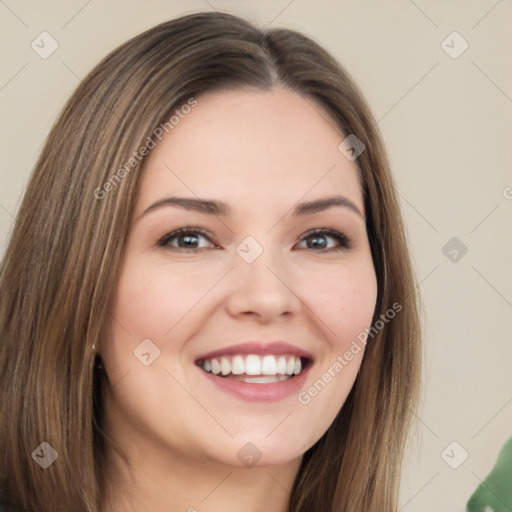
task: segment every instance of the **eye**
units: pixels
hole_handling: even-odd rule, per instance
[[[194,250],[206,248],[216,248],[217,246],[211,242],[211,235],[202,229],[196,228],[181,228],[167,234],[158,241],[158,246],[174,249]],[[200,247],[200,239],[202,238],[210,241],[206,244]]]
[[[219,248],[210,240],[213,238],[211,234],[199,228],[189,227],[178,229],[163,236],[157,243],[159,247],[169,248],[175,250],[189,250],[193,251],[201,249],[214,248]],[[327,252],[345,250],[350,249],[353,245],[351,240],[345,235],[335,230],[322,228],[318,228],[305,234],[302,238],[300,243],[306,243],[306,249],[315,249],[315,252]],[[201,238],[207,242],[201,246]],[[334,241],[334,244],[328,242],[329,238]]]
[[[306,242],[308,249],[320,249],[316,252],[327,252],[345,250],[351,249],[353,245],[351,240],[345,235],[335,230],[318,228],[309,232],[303,236],[301,243]],[[332,238],[335,242],[334,247],[331,245],[329,246],[327,239]]]

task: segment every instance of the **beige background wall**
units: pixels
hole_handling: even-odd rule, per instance
[[[249,2],[230,0],[165,1],[77,0],[58,1],[0,0],[1,73],[0,78],[1,156],[0,191],[0,250],[3,254],[19,201],[44,139],[67,97],[91,68],[109,51],[130,37],[158,23],[186,12],[215,9],[241,14],[257,22],[303,30],[328,48],[351,72],[370,102],[386,141],[406,219],[427,316],[424,406],[419,417],[419,431],[401,489],[403,512],[463,511],[465,502],[480,481],[490,470],[500,447],[512,433],[512,281],[511,276],[512,174],[511,170],[512,102],[512,2],[491,0],[471,1],[318,1],[292,0]],[[44,60],[30,45],[45,30],[59,43],[56,51]],[[455,246],[442,247],[454,236],[469,249],[465,255]],[[444,459],[441,453],[455,440],[458,444]],[[449,466],[461,463],[465,450],[470,455],[456,470]],[[455,30],[463,37],[450,36],[442,46],[442,42]],[[465,40],[470,45],[460,56]]]

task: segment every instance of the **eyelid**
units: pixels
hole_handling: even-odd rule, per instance
[[[334,248],[326,249],[322,251],[312,251],[315,252],[327,252],[352,249],[354,246],[353,240],[342,232],[335,229],[329,228],[321,228],[314,228],[308,231],[302,235],[300,243],[302,242],[311,236],[316,234],[330,237],[334,239],[338,242],[339,246]]]
[[[180,235],[194,233],[201,235],[208,239],[214,245],[218,245],[213,234],[209,231],[199,227],[193,226],[183,226],[185,227],[178,228],[166,234],[157,241],[157,245],[162,247],[166,247],[168,241]],[[176,249],[187,250],[186,248],[174,248]],[[190,250],[200,250],[197,248],[191,248]]]

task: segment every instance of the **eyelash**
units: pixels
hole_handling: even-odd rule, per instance
[[[316,228],[308,232],[301,238],[300,243],[315,235],[318,236],[327,236],[332,238],[338,242],[339,246],[334,248],[319,250],[313,252],[329,252],[347,250],[351,249],[354,246],[352,240],[342,233],[332,229],[324,228]],[[199,234],[212,241],[212,235],[208,232],[200,228],[190,227],[186,227],[184,228],[180,228],[163,236],[156,244],[160,247],[166,247],[172,250],[179,250],[187,252],[193,252],[201,250],[206,248],[189,248],[175,247],[168,245],[170,241],[180,236]]]

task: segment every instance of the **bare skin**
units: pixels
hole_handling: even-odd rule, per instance
[[[365,349],[355,353],[340,372],[333,372],[333,365],[361,332],[370,325],[377,296],[377,284],[366,231],[363,197],[355,164],[340,153],[338,146],[344,137],[320,106],[285,88],[268,91],[221,91],[197,97],[198,105],[148,154],[111,312],[114,319],[104,343],[98,346],[111,384],[105,398],[106,429],[122,448],[132,467],[132,472],[115,452],[109,452],[108,512],[144,512],[217,512],[236,507],[237,512],[284,512],[304,453],[323,435],[343,405],[357,375]],[[301,390],[308,390],[329,369],[333,380],[305,404],[298,401],[297,392],[276,401],[246,401],[218,388],[196,363],[197,356],[249,340],[282,340],[311,354],[312,362]],[[173,196],[222,201],[232,209],[230,215],[211,215],[168,204],[147,209],[157,201]],[[345,197],[345,203],[302,216],[291,215],[297,204],[336,195]],[[134,351],[147,338],[161,352],[147,367],[134,355]],[[249,236],[254,240],[247,250],[263,249],[260,255],[249,264],[236,249]],[[342,243],[330,234],[307,234],[317,227],[342,233]],[[177,235],[160,244],[164,236],[184,226],[194,233]],[[247,453],[258,461],[251,468],[247,464]]]

